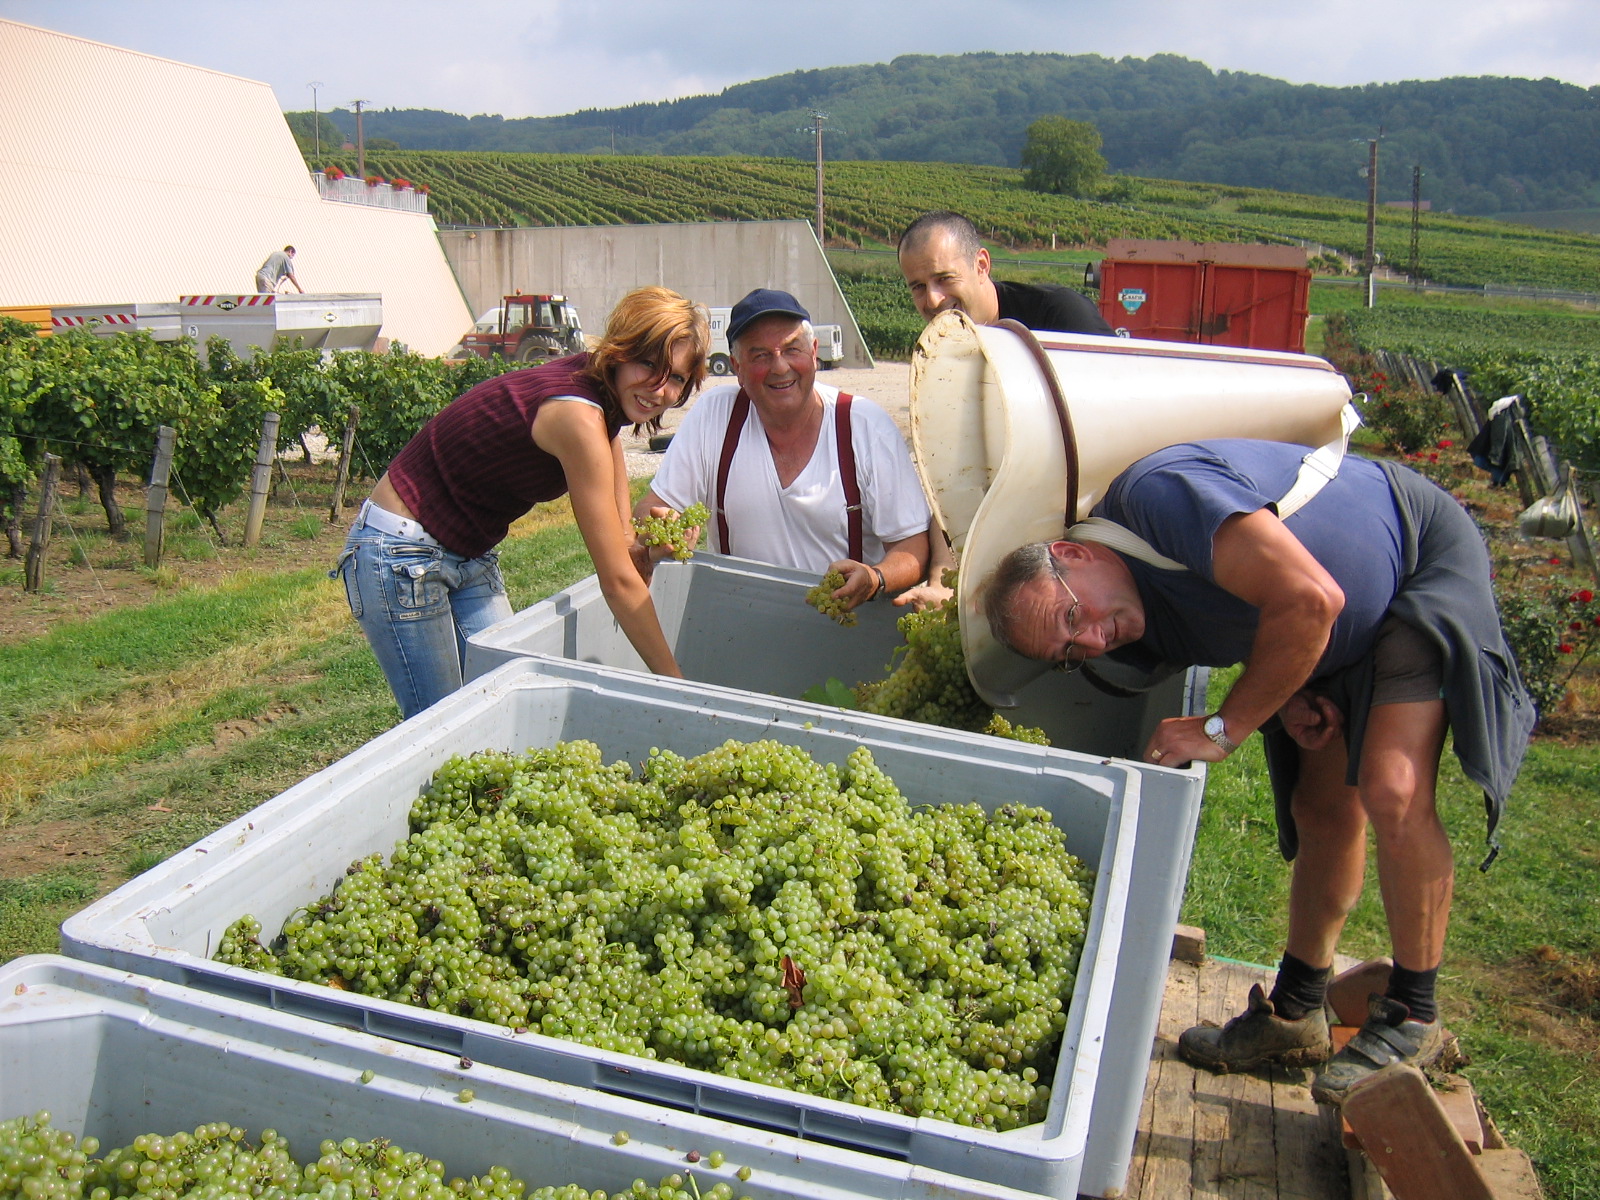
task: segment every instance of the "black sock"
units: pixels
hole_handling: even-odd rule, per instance
[[[1437,1008],[1435,992],[1439,967],[1424,971],[1414,971],[1406,968],[1396,962],[1392,969],[1390,979],[1385,995],[1406,1005],[1409,1010],[1412,1019],[1425,1023],[1431,1023],[1437,1019]]]
[[[1316,968],[1287,953],[1282,956],[1275,982],[1269,998],[1277,1015],[1287,1020],[1299,1020],[1323,1005],[1332,968]]]

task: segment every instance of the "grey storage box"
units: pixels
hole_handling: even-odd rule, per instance
[[[821,707],[557,660],[518,660],[491,673],[85,909],[63,925],[63,947],[74,956],[541,1076],[886,1156],[965,1177],[1060,1197],[1077,1191],[1093,1127],[1104,1131],[1095,1190],[1120,1189],[1126,1169],[1198,806],[1197,777]],[[1065,832],[1069,847],[1096,870],[1096,891],[1047,1121],[1007,1134],[982,1133],[937,1120],[914,1119],[623,1055],[211,962],[226,925],[250,912],[273,934],[291,913],[330,891],[351,861],[374,852],[388,853],[406,833],[408,808],[437,768],[454,754],[485,748],[523,749],[583,737],[599,743],[608,759],[642,760],[655,745],[694,755],[724,742],[768,737],[803,747],[819,759],[841,762],[857,745],[866,745],[903,790],[919,802],[1027,803],[1047,808]]]
[[[285,1135],[298,1161],[313,1161],[322,1138],[384,1138],[445,1163],[447,1177],[482,1174],[498,1163],[533,1186],[572,1183],[619,1193],[640,1177],[652,1184],[672,1172],[693,1173],[703,1192],[722,1179],[756,1200],[968,1200],[1029,1200],[1013,1188],[977,1187],[950,1175],[522,1075],[291,1015],[131,974],[50,956],[33,956],[0,966],[0,1120],[49,1110],[54,1127],[100,1138],[102,1154],[145,1133],[169,1134],[221,1119],[246,1129],[253,1143],[266,1127]],[[719,1169],[705,1160],[716,1149],[727,1159]],[[749,1183],[735,1178],[740,1165],[752,1168]],[[685,1156],[694,1149],[703,1156],[695,1166]]]
[[[691,680],[794,699],[832,676],[846,685],[883,678],[893,652],[905,642],[895,623],[907,610],[881,600],[857,608],[858,625],[844,628],[804,604],[804,596],[818,579],[802,571],[713,554],[697,554],[685,563],[665,562],[656,568],[651,591],[664,633],[683,672]],[[1154,727],[1165,717],[1203,711],[1205,672],[1193,671],[1167,678],[1145,692],[1113,696],[1095,688],[1083,674],[1048,673],[1021,691],[1018,708],[1003,710],[1011,722],[1044,728],[1054,747],[1096,755],[1137,758]],[[591,577],[471,636],[465,666],[468,679],[520,655],[550,655],[643,672],[646,668],[605,605],[596,577]]]

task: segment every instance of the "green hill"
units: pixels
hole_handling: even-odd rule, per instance
[[[557,116],[511,119],[410,109],[369,110],[364,131],[410,149],[694,155],[809,156],[809,110],[826,110],[829,159],[942,162],[1013,167],[1028,123],[1053,112],[1092,122],[1101,130],[1108,164],[1118,173],[1365,199],[1363,140],[1383,130],[1380,197],[1409,201],[1414,163],[1425,170],[1424,195],[1435,207],[1480,214],[1585,207],[1600,202],[1600,91],[1546,79],[1460,78],[1336,88],[1289,83],[1264,76],[1224,71],[1173,54],[1115,60],[1095,55],[977,53],[951,56],[903,56],[891,62],[796,72],[729,87],[718,94]],[[353,137],[354,115],[337,109],[331,116]]]
[[[1035,250],[1057,245],[1099,247],[1112,237],[1185,238],[1203,241],[1313,242],[1356,257],[1365,249],[1366,212],[1364,203],[1244,188],[1130,178],[1116,179],[1105,201],[1083,201],[1027,191],[1015,169],[943,163],[836,162],[825,171],[829,246],[891,246],[904,226],[924,210],[947,207],[968,214],[997,247]],[[367,170],[430,185],[432,210],[441,224],[484,226],[613,224],[718,220],[811,219],[814,212],[814,167],[794,160],[705,157],[601,156],[375,150],[367,155]],[[1487,284],[1558,289],[1600,294],[1600,237],[1439,213],[1423,213],[1419,239],[1421,275],[1434,282],[1476,287]],[[1377,246],[1387,262],[1403,266],[1409,259],[1411,213],[1390,208],[1379,213]],[[354,154],[327,158],[349,173],[355,170]]]

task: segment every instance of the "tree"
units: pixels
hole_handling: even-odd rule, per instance
[[[1041,118],[1028,126],[1020,160],[1025,186],[1036,191],[1082,197],[1092,196],[1108,164],[1100,152],[1102,137],[1093,124],[1054,115]]]
[[[303,154],[309,156],[319,144],[323,155],[337,152],[347,137],[332,120],[327,112],[285,112],[284,117]],[[370,138],[367,145],[371,148]]]

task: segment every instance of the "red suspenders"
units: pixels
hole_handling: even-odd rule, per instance
[[[850,421],[851,394],[840,392],[835,405],[835,432],[837,455],[846,504],[848,556],[853,561],[862,561],[863,539],[861,494]],[[750,409],[750,401],[741,387],[731,410],[718,464],[715,487],[715,509],[720,545],[724,554],[732,554],[725,504],[726,485],[737,444]]]

